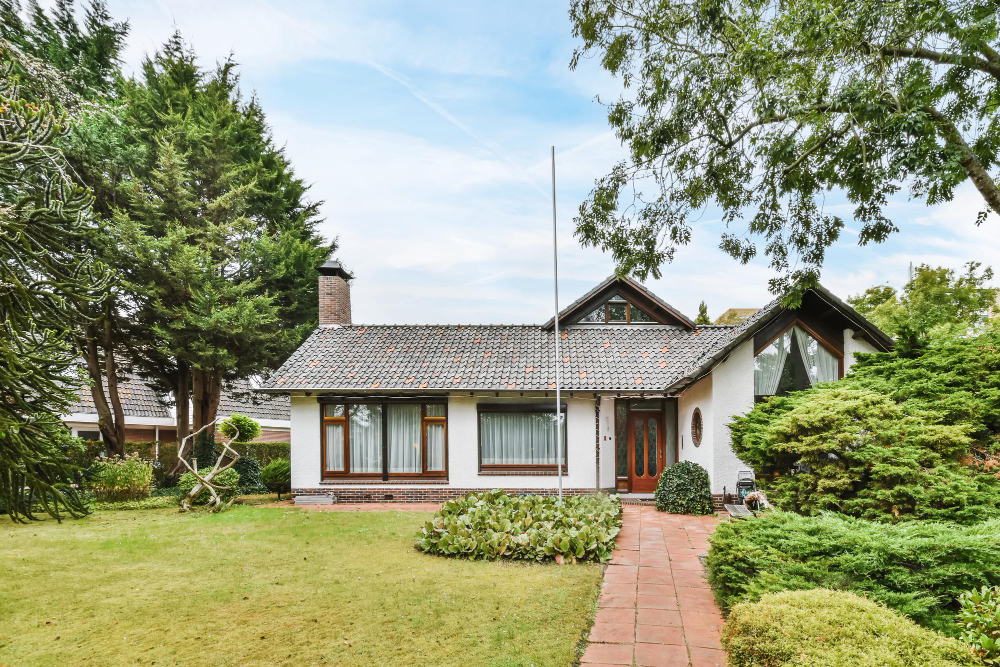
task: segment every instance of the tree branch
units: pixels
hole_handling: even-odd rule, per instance
[[[895,47],[883,46],[879,47],[869,44],[863,44],[868,50],[878,52],[885,56],[892,57],[926,60],[940,64],[946,64],[965,67],[984,72],[1000,80],[1000,62],[993,62],[972,56],[941,52],[921,47],[915,48],[899,46]]]
[[[970,148],[952,121],[940,111],[933,107],[927,106],[923,108],[936,123],[941,134],[947,145],[957,148],[961,156],[960,163],[962,167],[992,210],[1000,216],[1000,190],[991,176],[984,168],[978,157]]]

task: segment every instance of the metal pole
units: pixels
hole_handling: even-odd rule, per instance
[[[554,145],[551,149],[552,165],[552,204],[553,226],[553,249],[555,324],[554,330],[555,336],[555,371],[556,393],[556,418],[557,462],[558,496],[559,503],[562,504],[563,488],[563,454],[562,431],[561,396],[560,389],[561,385],[560,370],[561,363],[560,348],[558,277],[557,237],[556,212],[555,156]]]

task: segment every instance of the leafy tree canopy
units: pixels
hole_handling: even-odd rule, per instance
[[[925,345],[932,339],[963,335],[983,325],[992,315],[997,305],[997,289],[986,285],[993,277],[992,269],[973,262],[967,265],[965,273],[958,275],[951,269],[921,265],[916,268],[913,278],[905,285],[901,293],[889,286],[875,286],[858,295],[847,299],[852,306],[886,333],[896,338],[899,350],[903,352]]]
[[[720,246],[743,263],[763,252],[778,273],[770,287],[793,305],[817,279],[828,247],[840,237],[845,221],[822,208],[828,189],[842,191],[853,206],[861,244],[883,241],[898,228],[887,212],[887,201],[902,189],[931,205],[950,200],[959,184],[970,180],[982,197],[983,210],[977,219],[955,224],[983,223],[988,211],[1000,213],[1000,193],[996,181],[1000,143],[1000,3],[996,0],[863,0],[847,3],[824,0],[705,0],[662,3],[645,0],[574,0],[570,12],[574,34],[583,40],[570,65],[592,56],[624,83],[628,93],[609,107],[608,120],[631,154],[601,178],[579,210],[576,233],[584,244],[609,249],[623,273],[660,276],[660,266],[691,238],[690,220],[714,202],[729,229]],[[636,192],[632,202],[622,201],[628,191]]]

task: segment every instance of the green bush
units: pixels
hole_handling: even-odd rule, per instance
[[[111,502],[98,502],[94,503],[94,509],[105,511],[115,511],[155,509],[160,509],[172,507],[176,507],[178,500],[176,496],[153,495],[149,497],[134,500]]]
[[[136,454],[140,457],[151,462],[153,466],[153,483],[156,488],[167,488],[175,486],[177,482],[177,475],[170,475],[177,460],[177,441],[148,441],[146,442],[126,442],[125,447],[126,454]]]
[[[257,421],[249,417],[239,414],[233,414],[226,420],[219,424],[219,430],[225,437],[230,438],[237,442],[250,442],[259,437],[261,433],[261,427]]]
[[[286,459],[276,459],[264,467],[261,471],[261,479],[265,487],[270,491],[278,494],[279,501],[281,493],[290,493],[290,461]]]
[[[977,655],[987,664],[1000,664],[1000,587],[985,587],[963,593],[959,599],[960,611],[957,619],[961,629],[960,638],[969,644]]]
[[[243,456],[248,455],[252,456],[257,459],[261,466],[266,466],[273,461],[281,459],[290,460],[290,443],[286,442],[252,442],[250,443],[232,443],[231,447]]]
[[[672,465],[661,473],[654,495],[656,508],[660,511],[682,514],[704,515],[714,513],[708,473],[705,469],[696,463],[683,461]]]
[[[769,594],[757,602],[743,602],[734,607],[724,627],[722,639],[731,667],[803,665],[837,667],[848,666],[918,666],[975,665],[979,663],[969,650],[959,642],[918,626],[889,609],[851,593],[816,589]]]
[[[707,561],[710,581],[724,607],[731,607],[741,601],[756,600],[766,593],[820,587],[852,591],[880,602],[926,626],[956,637],[957,598],[962,592],[985,585],[1000,585],[1000,520],[970,526],[924,521],[888,525],[829,513],[812,517],[771,510],[752,520],[720,522],[713,535]]]
[[[89,489],[99,501],[118,501],[144,498],[149,496],[153,474],[153,466],[134,455],[125,457],[96,460],[89,470]]]
[[[1000,516],[1000,480],[987,472],[989,467],[969,464],[988,459],[1000,441],[1000,333],[993,330],[976,338],[941,342],[909,358],[895,353],[861,356],[851,375],[841,381],[761,402],[731,425],[733,450],[758,473],[771,477],[760,482],[774,505],[810,515],[829,510],[879,521],[895,522],[913,519],[935,519],[972,523]]]
[[[238,472],[240,481],[239,486],[239,491],[240,495],[266,493],[266,488],[262,481],[261,475],[262,471],[259,463],[252,455],[246,455],[239,458],[232,468]]]
[[[228,502],[238,497],[240,477],[238,472],[231,467],[218,474],[213,480],[213,485],[228,487],[224,489],[217,489],[223,502]],[[194,474],[189,471],[181,475],[177,487],[183,496],[190,492],[198,481]],[[198,504],[203,504],[207,502],[210,496],[206,488],[202,490],[193,503]],[[198,469],[204,475],[210,469]]]
[[[586,560],[606,561],[610,558],[621,524],[622,508],[618,498],[604,495],[566,496],[560,506],[556,498],[534,495],[510,496],[500,491],[491,491],[480,494],[473,493],[459,499],[448,501],[418,533],[416,546],[425,552],[449,556],[476,559],[517,559],[543,561]]]

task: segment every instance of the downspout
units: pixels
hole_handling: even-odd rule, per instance
[[[601,398],[597,398],[595,402],[595,412],[596,416],[595,425],[595,432],[596,454],[595,470],[596,474],[595,479],[595,493],[601,493],[600,466],[601,438],[600,420]]]

